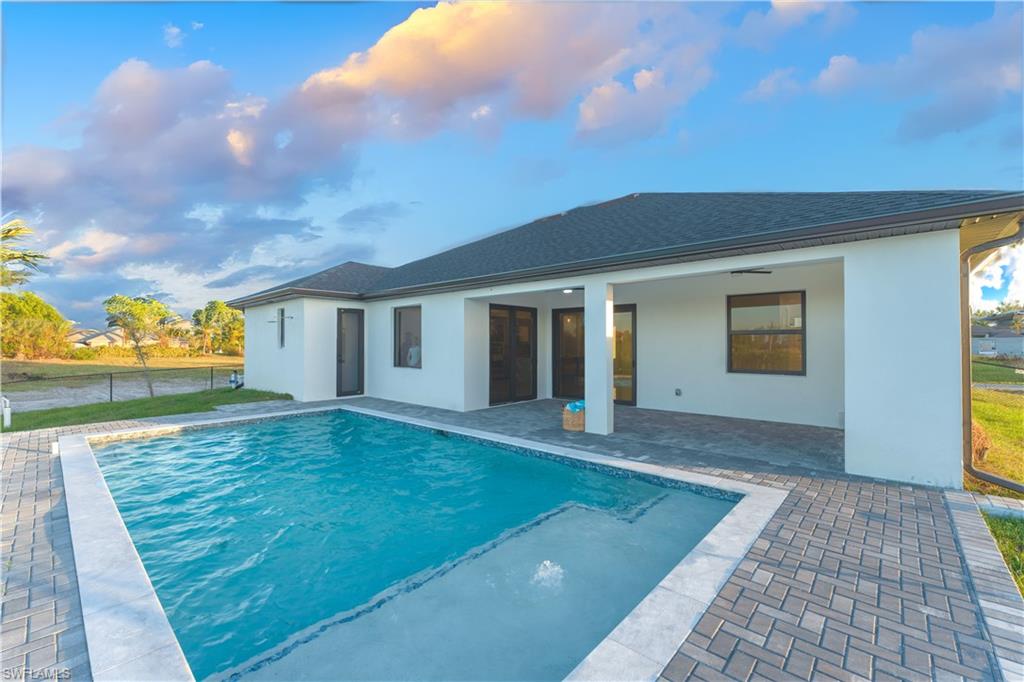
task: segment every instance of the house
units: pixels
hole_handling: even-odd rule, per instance
[[[84,329],[78,329],[70,331],[67,336],[68,342],[75,348],[97,348],[109,346],[128,347],[132,345],[123,330],[118,327],[113,327],[106,330]],[[165,336],[162,341],[168,346],[182,348],[188,348],[188,336],[192,333],[193,325],[190,320],[177,318],[172,321],[168,321],[164,326],[172,333]],[[161,337],[152,333],[142,340],[142,345],[146,346],[155,345],[162,342]]]
[[[76,348],[83,348],[85,347],[96,348],[108,346],[122,346],[127,345],[123,334],[120,329],[116,328],[102,331],[93,329],[72,330],[68,335],[68,341]]]
[[[977,320],[971,328],[971,339],[972,354],[976,355],[993,356],[1024,357],[1024,310],[993,314]]]
[[[539,398],[586,399],[586,430],[595,435],[615,431],[614,404],[844,429],[846,471],[868,476],[953,487],[962,485],[963,423],[969,423],[965,357],[969,339],[965,258],[975,263],[996,247],[1019,237],[1024,193],[991,191],[900,191],[817,193],[637,193],[551,216],[392,269],[350,262],[230,302],[245,312],[247,387],[287,392],[303,401],[362,395],[462,411]],[[928,344],[892,344],[892,329],[933,329]]]
[[[98,330],[92,329],[73,329],[67,333],[66,338],[67,342],[76,348],[87,347],[86,340],[100,333]]]

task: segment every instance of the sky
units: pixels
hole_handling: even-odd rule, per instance
[[[1022,3],[493,3],[377,3],[3,3],[3,215],[28,219],[51,260],[30,286],[80,325],[103,325],[102,300],[115,293],[158,296],[184,315],[213,298],[226,300],[349,260],[393,266],[572,207],[642,191],[818,191],[900,189],[1022,189]],[[981,268],[972,285],[972,304],[990,308],[1003,298],[1024,300],[1024,249],[1001,251]]]

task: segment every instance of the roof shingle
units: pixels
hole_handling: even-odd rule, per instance
[[[255,296],[282,289],[299,288],[365,294],[515,273],[539,268],[564,266],[651,252],[689,249],[751,238],[769,238],[782,233],[892,216],[897,223],[900,215],[952,207],[1005,197],[1021,197],[1020,193],[986,190],[941,191],[658,193],[633,194],[598,204],[578,207],[391,269],[350,262],[273,288]]]

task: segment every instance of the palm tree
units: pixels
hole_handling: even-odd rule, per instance
[[[23,219],[13,219],[3,224],[0,236],[0,286],[10,286],[22,284],[31,276],[33,270],[38,270],[41,262],[49,257],[43,253],[24,248],[13,244],[33,234],[34,230]],[[12,270],[11,265],[22,266]]]

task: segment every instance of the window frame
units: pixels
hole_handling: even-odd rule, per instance
[[[393,344],[393,366],[396,368],[409,369],[422,369],[423,365],[423,342],[422,325],[423,317],[421,304],[413,304],[415,305],[397,306],[393,308],[392,322],[393,330],[392,338]],[[414,309],[420,310],[420,331],[419,335],[420,343],[420,365],[416,366],[401,364],[400,352],[401,352],[400,326],[399,322],[400,312]]]
[[[754,292],[727,295],[726,308],[727,329],[726,344],[727,372],[739,374],[778,375],[789,376],[807,376],[807,327],[806,304],[806,290],[786,290],[782,291]],[[796,371],[786,370],[761,370],[737,369],[733,367],[732,344],[732,337],[741,335],[745,336],[758,335],[801,335],[801,369]],[[732,322],[733,299],[750,296],[771,295],[785,295],[796,294],[800,295],[801,311],[801,326],[799,330],[751,330],[733,331]]]
[[[278,348],[281,349],[285,348],[286,337],[285,332],[285,326],[287,317],[285,307],[277,307],[277,319],[278,327],[277,331],[278,341]]]

